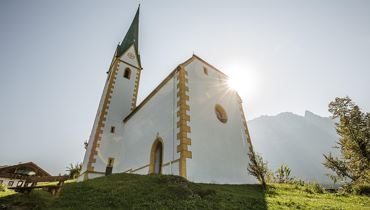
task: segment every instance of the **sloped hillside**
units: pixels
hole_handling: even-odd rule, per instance
[[[259,185],[227,185],[197,184],[189,182],[181,177],[176,176],[158,175],[115,174],[108,176],[99,178],[80,183],[69,183],[65,185],[59,198],[51,200],[49,194],[44,192],[36,191],[29,196],[25,196],[17,194],[1,198],[0,193],[0,204],[5,203],[10,206],[20,207],[25,206],[29,209],[35,208],[56,209],[157,209],[240,209],[244,208],[251,209],[266,209],[266,204],[264,194]],[[32,198],[31,202],[28,198]]]
[[[260,153],[268,162],[269,168],[275,171],[281,163],[287,164],[292,170],[292,175],[308,181],[316,181],[325,184],[331,183],[329,178],[324,174],[331,172],[322,165],[324,161],[323,154],[330,151],[337,155],[339,150],[333,149],[338,138],[335,129],[334,121],[330,118],[326,117],[321,117],[306,110],[305,116],[301,116],[291,113],[281,113],[275,116],[263,116],[250,121],[248,123],[253,144],[256,151]]]
[[[80,183],[67,183],[64,188],[59,198],[54,198],[44,191],[37,190],[28,195],[5,193],[0,192],[0,209],[60,209],[65,209],[78,210],[87,209],[91,210],[96,209],[210,209],[256,209],[260,210],[269,209],[370,209],[370,197],[363,196],[345,195],[322,193],[319,194],[309,190],[304,186],[281,184],[270,185],[267,191],[264,192],[258,185],[233,185],[199,184],[191,183],[180,177],[164,175],[145,175],[123,174],[115,174],[108,176],[99,178]]]

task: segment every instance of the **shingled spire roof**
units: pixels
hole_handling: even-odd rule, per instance
[[[128,31],[125,36],[123,40],[118,46],[117,48],[117,52],[116,56],[119,57],[124,53],[134,44],[136,54],[136,58],[137,56],[140,67],[142,67],[141,66],[140,56],[138,52],[138,48],[139,28],[139,18],[140,4],[135,15],[135,16]]]

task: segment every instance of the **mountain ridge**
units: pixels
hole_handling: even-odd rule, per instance
[[[248,125],[253,144],[256,152],[261,154],[268,163],[270,169],[274,172],[280,164],[285,163],[292,169],[292,176],[308,181],[313,181],[325,184],[329,184],[333,182],[324,174],[331,172],[322,165],[324,161],[323,155],[331,152],[335,155],[339,155],[339,151],[333,148],[336,144],[339,137],[336,133],[335,126],[335,121],[329,117],[324,117],[317,115],[310,111],[306,111],[304,116],[298,115],[291,112],[283,112],[273,116],[262,116],[248,121]]]

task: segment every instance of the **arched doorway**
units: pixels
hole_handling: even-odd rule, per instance
[[[157,138],[154,142],[151,149],[149,173],[160,174],[161,174],[162,165],[163,157],[163,143],[161,138]]]

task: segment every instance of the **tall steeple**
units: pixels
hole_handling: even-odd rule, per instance
[[[121,151],[112,151],[107,148],[118,148],[120,144],[118,140],[123,132],[123,125],[122,121],[136,106],[140,77],[142,71],[138,49],[139,15],[139,7],[129,29],[122,42],[118,45],[111,65],[109,69],[106,82],[101,99],[99,104],[97,113],[89,140],[87,150],[85,154],[84,161],[82,169],[84,172],[83,180],[96,176],[96,172],[107,170],[106,167],[113,167],[115,158],[118,158]],[[112,173],[112,169],[107,172]]]
[[[121,56],[133,45],[134,45],[136,56],[141,69],[141,63],[140,56],[138,51],[139,31],[139,20],[140,4],[135,15],[135,16],[130,26],[130,27],[123,40],[117,47],[117,52],[116,57],[120,57]]]

